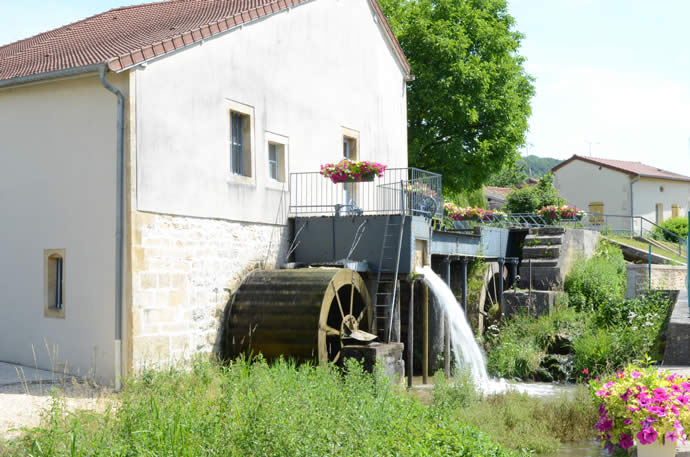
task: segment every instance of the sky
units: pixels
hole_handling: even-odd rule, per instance
[[[517,30],[525,35],[519,53],[526,58],[525,69],[535,80],[536,94],[532,101],[532,111],[524,154],[565,159],[575,154],[613,159],[638,161],[690,176],[690,0],[661,0],[657,2],[646,0],[508,0],[508,11],[515,18]],[[141,2],[134,0],[38,0],[24,1],[0,0],[0,44],[6,44],[115,7]]]

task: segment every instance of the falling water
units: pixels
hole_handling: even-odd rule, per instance
[[[481,388],[486,388],[490,385],[484,358],[479,347],[476,342],[471,328],[462,309],[448,285],[429,267],[417,268],[417,273],[423,275],[423,280],[428,286],[438,303],[442,308],[449,322],[451,342],[456,361],[458,366],[469,366],[476,385]]]

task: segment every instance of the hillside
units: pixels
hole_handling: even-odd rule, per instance
[[[522,158],[520,161],[524,166],[524,170],[530,176],[528,177],[538,178],[549,172],[555,166],[561,162],[561,160],[547,157],[540,157],[533,155],[529,155]]]

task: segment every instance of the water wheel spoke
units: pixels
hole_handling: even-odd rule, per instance
[[[357,319],[358,325],[364,317],[366,313],[367,308],[365,307],[361,312],[357,318]]]
[[[352,276],[351,287],[350,292],[350,306],[349,315],[353,315],[354,298],[355,292],[354,280],[354,276]]]
[[[332,362],[333,364],[337,363],[341,355],[341,351],[338,351],[338,352],[335,356]]]
[[[339,331],[334,328],[327,325],[326,325],[324,330],[325,330],[327,336],[340,336],[340,331]]]
[[[335,295],[338,305],[341,314],[341,318],[344,318],[345,316],[342,305],[341,300],[339,296],[338,292],[335,288],[335,286],[331,281],[331,286]]]

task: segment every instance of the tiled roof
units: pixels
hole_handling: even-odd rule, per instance
[[[686,181],[690,181],[690,177],[658,168],[638,162],[599,158],[574,155],[551,169],[555,171],[574,160],[579,160],[625,173],[631,175],[652,178],[675,180]]]
[[[236,26],[311,0],[170,0],[161,2],[117,8],[59,28],[16,42],[0,47],[0,81],[98,64],[107,64],[110,70],[117,71],[149,59],[178,49]],[[377,14],[405,71],[409,75],[409,65],[376,0],[369,0]]]
[[[487,198],[499,199],[505,201],[506,196],[514,189],[510,188],[491,186],[484,186],[484,192]]]

